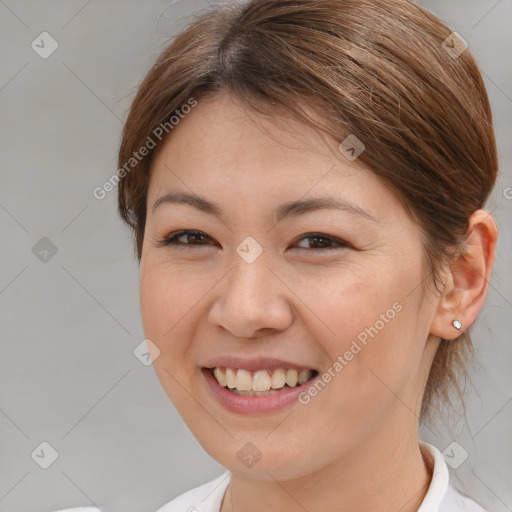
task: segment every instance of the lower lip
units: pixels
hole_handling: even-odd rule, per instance
[[[299,386],[281,391],[275,394],[263,396],[253,396],[239,395],[230,391],[220,385],[212,374],[209,369],[203,369],[202,372],[207,384],[215,397],[221,405],[232,412],[243,414],[268,413],[280,410],[297,401],[299,395],[309,387],[318,377],[318,376],[306,382]]]

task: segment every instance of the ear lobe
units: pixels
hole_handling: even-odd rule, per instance
[[[496,223],[490,213],[484,210],[478,210],[470,216],[466,240],[466,250],[450,267],[443,296],[439,300],[437,311],[431,326],[431,334],[447,340],[455,339],[472,324],[483,306],[487,293],[492,269],[494,265],[498,234]],[[459,331],[452,323],[456,319],[462,326]]]

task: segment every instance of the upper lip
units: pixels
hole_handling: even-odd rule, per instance
[[[263,369],[275,369],[279,368],[300,370],[303,369],[316,370],[310,366],[275,358],[260,357],[248,358],[243,358],[229,355],[213,358],[205,364],[205,368],[225,367],[230,368],[244,369],[250,371],[255,371]]]

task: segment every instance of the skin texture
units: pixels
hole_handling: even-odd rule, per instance
[[[455,339],[459,333],[450,323],[458,318],[466,329],[473,322],[484,301],[495,252],[497,229],[492,217],[481,209],[471,217],[469,252],[447,271],[444,296],[424,295],[421,283],[425,276],[420,233],[392,191],[361,163],[332,155],[340,141],[327,140],[308,127],[281,117],[265,118],[246,109],[228,95],[201,98],[198,105],[175,129],[158,151],[152,167],[140,275],[141,312],[145,334],[161,351],[153,366],[164,389],[199,442],[210,455],[233,473],[221,511],[253,512],[267,505],[271,510],[296,511],[301,506],[310,511],[416,511],[423,500],[432,476],[418,446],[418,417],[425,383],[440,337]],[[307,405],[296,403],[275,413],[244,415],[227,411],[211,396],[200,371],[211,357],[233,354],[245,357],[269,356],[326,372],[364,329],[374,325],[397,302],[402,308]],[[271,214],[282,202],[334,195],[368,211],[377,221],[344,211],[327,208],[276,223]],[[171,191],[193,192],[219,204],[225,213],[221,219],[187,205],[163,204],[152,211],[156,199]],[[262,254],[250,265],[237,254],[236,247],[250,235],[264,248]],[[158,246],[158,241],[186,228],[207,234],[203,239],[181,237],[182,246]],[[263,457],[249,469],[236,456],[247,441],[255,445]],[[340,239],[348,246],[313,250],[323,244],[303,236],[313,232]]]

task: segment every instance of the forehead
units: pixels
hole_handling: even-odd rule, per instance
[[[262,116],[226,95],[219,97],[201,99],[194,109],[182,119],[158,150],[153,160],[148,201],[153,205],[158,196],[177,190],[192,193],[209,198],[216,202],[232,204],[255,203],[274,201],[284,202],[321,195],[335,195],[359,203],[362,208],[370,211],[380,204],[393,199],[392,194],[376,175],[358,161],[348,161],[338,150],[338,141],[330,139],[313,128],[289,117],[277,116]]]
[[[284,116],[277,111],[274,115],[263,115],[242,104],[226,94],[219,96],[208,96],[199,100],[198,105],[176,125],[167,139],[158,149],[157,155],[172,152],[173,158],[178,158],[182,161],[208,161],[210,166],[216,162],[233,163],[224,166],[225,170],[236,165],[240,169],[248,168],[256,156],[258,162],[264,162],[270,159],[297,158],[299,153],[303,157],[318,160],[323,153],[328,161],[329,146],[318,132],[294,119]]]

